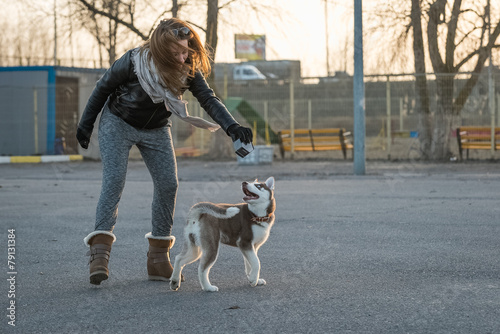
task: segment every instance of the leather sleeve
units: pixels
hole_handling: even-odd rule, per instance
[[[131,51],[127,51],[122,57],[115,61],[112,65],[97,82],[84,110],[78,126],[89,139],[93,130],[94,124],[98,115],[104,106],[108,98],[116,89],[120,85],[124,83],[129,79],[131,70],[133,72],[133,67],[131,63]]]
[[[215,122],[219,124],[223,130],[227,133],[227,130],[231,125],[238,124],[222,102],[215,94],[206,81],[202,73],[198,71],[192,79],[188,83],[188,88],[196,99],[197,99],[201,106]]]

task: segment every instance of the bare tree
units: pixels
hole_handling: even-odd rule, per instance
[[[431,127],[432,129],[429,96],[427,86],[425,56],[422,23],[422,14],[420,4],[421,0],[412,0],[411,15],[411,20],[413,28],[413,46],[415,73],[417,99],[417,109],[420,110],[420,127],[420,138],[422,158],[428,161],[431,144]]]
[[[445,160],[451,155],[451,129],[455,126],[463,108],[475,86],[484,67],[488,54],[491,49],[500,47],[496,42],[499,38],[500,32],[500,17],[496,11],[495,21],[491,23],[491,37],[488,39],[488,29],[490,24],[487,20],[488,9],[485,0],[480,1],[466,0],[411,0],[411,11],[406,2],[397,2],[390,0],[382,11],[385,15],[390,12],[394,21],[405,22],[403,35],[409,38],[409,32],[413,31],[413,40],[412,47],[414,59],[415,81],[417,100],[417,107],[420,118],[420,137],[422,159]],[[429,64],[436,77],[436,97],[437,101],[435,110],[431,110],[430,99],[426,74]],[[457,93],[455,87],[457,73],[471,71],[465,83]],[[396,10],[392,6],[399,6]]]
[[[53,50],[50,46],[53,42],[53,34],[50,30],[53,17],[49,11],[42,14],[38,13],[34,7],[30,6],[24,0],[19,2],[0,1],[0,5],[4,10],[0,16],[1,20],[2,33],[0,37],[0,43],[2,50],[0,57],[0,65],[5,66],[16,66],[45,65],[52,62],[53,56]],[[17,20],[11,18],[17,16]]]
[[[267,4],[265,0],[226,0],[223,4],[218,0],[186,0],[182,1],[172,0],[172,7],[161,12],[153,22],[149,26],[149,31],[137,25],[135,21],[134,4],[136,0],[101,0],[103,3],[111,1],[118,2],[120,8],[117,13],[113,13],[109,9],[96,4],[96,0],[73,0],[80,4],[90,13],[97,16],[105,17],[116,22],[119,25],[124,27],[136,35],[143,40],[147,40],[156,26],[159,19],[167,13],[171,13],[175,17],[179,16],[180,11],[190,7],[198,9],[202,6],[207,6],[205,26],[186,20],[191,24],[204,32],[206,36],[205,44],[212,54],[212,60],[215,59],[217,49],[218,37],[218,25],[221,20],[220,11],[231,11],[232,5],[238,3],[241,7],[257,13],[263,13],[265,17],[275,16],[278,17],[279,12],[277,8]]]
[[[210,48],[213,53],[215,59],[216,48],[217,50],[218,36],[218,28],[219,0],[207,0],[207,19],[205,32],[206,34],[206,43]]]
[[[434,160],[446,159],[450,154],[450,147],[451,129],[478,80],[490,50],[500,46],[495,44],[500,34],[500,18],[497,18],[497,22],[491,25],[492,31],[489,39],[487,34],[488,28],[487,16],[488,10],[487,5],[481,5],[476,2],[469,3],[464,10],[462,0],[449,1],[445,0],[435,0],[429,7],[427,11],[428,21],[427,29],[428,49],[429,55],[433,69],[436,74],[437,95],[438,101],[434,117],[434,126],[432,135],[431,156]],[[456,96],[454,96],[454,88],[455,76],[467,65],[472,66],[473,70],[466,83]],[[469,15],[475,23],[471,25],[465,25]]]
[[[101,52],[102,49],[106,51],[109,64],[110,66],[117,58],[117,47],[119,43],[118,38],[121,26],[121,22],[124,22],[124,17],[128,17],[133,26],[135,11],[135,0],[97,0],[81,1],[75,0],[74,3],[77,9],[70,11],[70,20],[79,22],[82,28],[86,30],[95,38],[96,42],[99,47],[101,66],[106,67],[102,65],[103,58]]]

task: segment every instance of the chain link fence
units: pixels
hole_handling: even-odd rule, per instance
[[[274,137],[280,131],[290,129],[310,129],[343,128],[348,132],[353,132],[353,79],[348,76],[323,78],[303,78],[297,81],[269,80],[258,82],[239,82],[227,80],[219,80],[212,84],[218,96],[225,100],[228,108],[239,123],[251,127],[257,135],[254,144],[275,146],[275,158],[280,160],[279,146]],[[366,136],[366,159],[419,159],[420,109],[417,100],[414,75],[365,76]],[[0,97],[3,107],[3,125],[7,127],[10,135],[18,136],[15,142],[22,146],[24,141],[35,142],[32,154],[37,154],[46,145],[44,129],[48,122],[47,110],[41,110],[48,104],[47,97],[50,90],[47,86],[10,85],[4,81],[0,86]],[[95,79],[85,81],[57,77],[55,93],[55,122],[52,126],[56,138],[65,138],[65,153],[74,154],[80,151],[74,138],[76,126],[90,93],[95,85]],[[490,86],[486,69],[479,77],[457,120],[458,125],[490,126],[494,124],[500,127],[500,71],[496,68],[493,75],[494,109],[489,106]],[[193,156],[208,153],[212,148],[214,135],[204,130],[199,130],[172,117],[172,126],[175,146],[180,155]],[[293,159],[344,159],[341,151],[316,151],[312,152],[294,152]],[[437,105],[436,75],[427,75],[431,112],[435,112]],[[189,113],[208,118],[193,96],[188,91],[184,97],[188,102]],[[472,74],[460,73],[453,78],[454,97]],[[488,151],[471,152],[471,158],[484,159],[492,158]],[[454,137],[450,149],[458,156],[458,146]],[[243,100],[247,106],[243,113],[238,106]],[[0,138],[6,135],[7,131],[1,131]],[[346,156],[352,160],[352,150]],[[13,153],[0,152],[1,156]],[[293,156],[285,153],[285,159]],[[30,134],[25,134],[28,129]]]
[[[289,129],[310,129],[343,128],[349,132],[353,132],[353,77],[304,78],[299,81],[289,81],[241,82],[216,81],[215,86],[218,95],[230,100],[236,98],[246,101],[265,122],[273,133]],[[419,134],[421,130],[420,108],[416,94],[415,75],[381,75],[365,77],[366,136],[366,159],[390,159],[395,160],[416,159],[420,157]],[[478,80],[454,124],[461,125],[488,126],[495,124],[500,127],[500,71],[496,70],[493,75],[494,99],[494,107],[491,113],[489,105],[489,85],[486,69]],[[343,159],[342,153],[333,151],[317,151],[315,152],[294,152],[293,159]],[[438,107],[438,99],[436,83],[438,75],[427,75],[427,82],[431,115],[435,113]],[[255,133],[261,133],[256,127],[262,123],[235,110],[230,110],[239,123],[254,128]],[[455,97],[473,74],[459,73],[454,77],[453,88]],[[186,94],[190,111],[197,115],[201,115],[196,100],[190,95]],[[208,145],[205,141],[194,140],[181,142],[181,146],[191,144],[206,151]],[[451,150],[454,155],[458,156],[458,147],[456,136],[451,139]],[[489,152],[478,152],[472,153],[471,158],[490,158]],[[257,136],[255,143],[261,145],[270,144],[265,136]],[[179,139],[186,136],[186,132],[178,131],[177,135]],[[454,137],[456,129],[451,129]],[[347,156],[352,159],[352,151]]]

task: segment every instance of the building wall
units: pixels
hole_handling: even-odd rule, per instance
[[[99,152],[97,142],[97,124],[92,140],[93,146],[88,150],[83,150],[77,145],[75,137],[76,132],[75,128],[82,114],[88,99],[97,81],[105,71],[103,70],[45,66],[34,66],[32,67],[0,67],[0,156],[19,155],[42,155],[60,153],[57,149],[57,138],[66,135],[69,144],[66,148],[64,154],[81,154],[86,157],[99,159]]]
[[[48,125],[47,121],[48,95],[48,71],[32,70],[21,70],[19,71],[0,71],[0,155],[34,155],[47,153],[47,131]]]

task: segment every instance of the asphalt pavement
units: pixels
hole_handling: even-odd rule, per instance
[[[93,230],[96,205],[100,190],[101,166],[99,162],[83,162],[0,165],[1,276],[0,307],[4,313],[0,327],[1,333],[500,333],[500,168],[497,162],[461,162],[438,164],[367,161],[365,176],[354,176],[352,161],[277,161],[271,165],[241,166],[232,161],[178,160],[179,186],[173,235],[182,239],[182,226],[189,207],[199,201],[235,203],[242,201],[241,182],[274,176],[276,180],[276,222],[267,241],[260,250],[261,275],[267,282],[267,286],[249,287],[244,272],[243,258],[237,249],[222,245],[219,257],[210,274],[211,282],[219,287],[219,293],[203,293],[197,278],[197,264],[188,265],[184,271],[186,279],[178,292],[169,291],[168,283],[147,281],[146,268],[147,241],[143,236],[150,231],[152,181],[142,161],[131,161],[115,230],[117,240],[111,252],[110,278],[99,286],[89,285],[86,251],[83,238]],[[180,250],[179,241],[172,249],[173,258]]]

